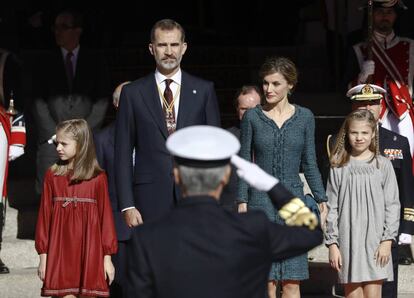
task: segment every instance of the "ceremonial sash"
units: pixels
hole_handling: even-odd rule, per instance
[[[414,123],[413,105],[409,90],[409,88],[403,78],[403,77],[394,63],[375,38],[374,40],[372,49],[373,53],[378,60],[384,67],[387,73],[384,79],[383,86],[388,89],[390,96],[386,94],[382,106],[380,117],[383,118],[385,115],[388,107],[390,111],[394,114],[397,119],[402,120],[408,113]]]

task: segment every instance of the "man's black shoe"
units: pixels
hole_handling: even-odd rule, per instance
[[[8,274],[10,272],[8,267],[1,261],[1,258],[0,261],[0,274]]]
[[[398,248],[398,252],[399,256],[398,261],[400,265],[411,265],[412,262],[413,264],[413,256],[410,245],[399,245]]]
[[[413,264],[413,261],[411,257],[400,256],[399,259],[399,264],[402,265],[411,265],[412,262]]]

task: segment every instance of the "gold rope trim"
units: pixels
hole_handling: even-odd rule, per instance
[[[309,210],[309,208],[305,206],[304,202],[298,198],[293,198],[279,210],[279,214],[288,226],[305,226],[312,230],[318,225],[318,220],[315,214]]]
[[[414,222],[414,215],[404,215],[404,220],[406,221],[410,221]]]
[[[414,214],[414,209],[412,208],[404,208],[404,214],[409,213],[410,214]]]

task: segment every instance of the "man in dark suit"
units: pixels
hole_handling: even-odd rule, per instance
[[[235,110],[237,114],[237,124],[227,129],[230,132],[240,140],[240,122],[244,114],[247,110],[255,107],[261,103],[261,93],[258,87],[254,85],[244,85],[238,89],[235,95],[233,102]],[[229,210],[236,210],[237,189],[238,185],[238,181],[237,176],[233,168],[230,178],[229,182],[223,190],[220,200],[222,206]]]
[[[398,281],[398,266],[399,260],[398,247],[398,243],[402,244],[409,247],[414,230],[414,196],[414,180],[411,168],[412,162],[408,140],[407,138],[387,129],[383,128],[380,124],[378,129],[380,154],[391,160],[397,179],[399,190],[399,197],[401,205],[401,210],[399,236],[397,240],[393,245],[391,250],[392,256],[394,275],[394,281],[390,282],[384,282],[382,289],[382,297],[397,297]],[[347,92],[347,96],[351,98],[352,110],[361,109],[366,109],[372,112],[376,120],[379,120],[383,95],[387,91],[382,88],[372,84],[361,84],[352,88]],[[331,152],[335,144],[336,134],[328,138],[327,147]],[[326,175],[327,170],[323,171]]]
[[[173,161],[165,146],[166,137],[177,129],[192,125],[205,124],[216,126],[220,126],[220,118],[217,100],[213,84],[184,72],[180,68],[180,62],[187,49],[184,31],[180,24],[170,19],[166,19],[157,22],[152,28],[149,49],[155,60],[156,64],[156,71],[123,87],[116,124],[115,165],[116,184],[119,200],[119,208],[123,211],[127,225],[132,227],[149,220],[153,220],[165,214],[175,203],[179,197],[179,191],[174,184],[173,175]],[[132,153],[134,147],[136,154],[134,169],[132,165]]]
[[[55,20],[54,29],[57,48],[39,60],[34,75],[34,99],[33,113],[38,135],[36,192],[40,194],[43,187],[43,178],[46,171],[58,158],[53,142],[47,142],[55,133],[55,128],[58,123],[65,120],[77,118],[85,119],[93,130],[100,127],[104,119],[109,100],[109,73],[103,60],[97,53],[80,46],[80,37],[82,33],[82,17],[77,11],[65,10],[58,14]]]
[[[106,172],[108,180],[108,188],[114,219],[118,243],[118,250],[116,254],[112,256],[112,261],[114,265],[116,274],[114,279],[110,287],[110,296],[114,298],[122,298],[125,287],[124,286],[124,282],[126,279],[126,270],[127,266],[126,253],[126,241],[131,237],[131,229],[126,226],[122,216],[122,212],[118,210],[118,198],[115,185],[114,161],[115,139],[115,122],[113,122],[94,135],[94,139],[97,159],[99,164]],[[124,85],[128,84],[130,82],[125,82],[119,85],[118,85],[113,94],[113,104],[116,110],[118,108],[121,91]]]
[[[322,243],[322,234],[315,214],[310,211],[299,198],[294,198],[279,182],[276,178],[266,173],[256,165],[246,161],[237,156],[231,157],[240,177],[259,190],[268,192],[288,226],[282,226],[268,221],[266,215],[259,210],[241,214],[230,212],[220,207],[218,202],[222,189],[228,181],[231,170],[230,165],[230,157],[238,152],[241,143],[230,133],[220,128],[208,126],[194,126],[182,129],[169,137],[166,144],[176,163],[174,170],[175,180],[181,186],[183,197],[174,209],[169,212],[158,221],[140,226],[134,231],[130,244],[133,249],[129,250],[129,265],[127,287],[127,297],[154,298],[184,298],[188,297],[207,298],[244,298],[265,297],[268,273],[272,262],[303,253]]]

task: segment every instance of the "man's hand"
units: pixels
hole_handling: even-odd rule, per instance
[[[272,176],[267,173],[255,164],[248,161],[234,154],[231,159],[231,163],[237,168],[237,172],[238,176],[247,182],[251,186],[255,188],[260,191],[268,191],[274,187],[279,181],[279,180]]]
[[[8,160],[11,161],[15,160],[16,159],[22,155],[24,154],[24,148],[22,146],[14,145],[10,145],[9,149],[9,153]]]
[[[375,62],[372,60],[368,60],[364,61],[361,67],[361,72],[359,73],[358,80],[359,83],[366,83],[367,80],[369,76],[374,74],[375,70]]]
[[[338,246],[335,244],[333,244],[329,246],[329,260],[330,266],[338,272],[339,272],[342,266],[342,259]]]
[[[376,252],[374,257],[376,260],[376,264],[382,267],[385,267],[390,260],[391,250],[391,246],[392,242],[391,240],[387,240],[382,242],[381,242]]]
[[[141,215],[139,211],[135,208],[131,208],[124,211],[123,210],[123,215],[126,223],[129,228],[134,227],[144,223]]]
[[[239,203],[238,206],[238,213],[246,213],[247,211],[247,203]]]

